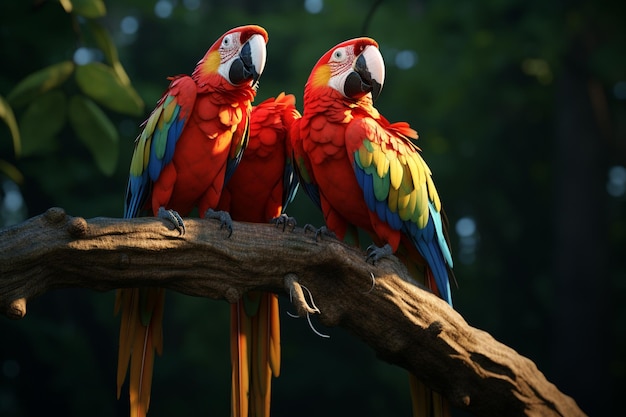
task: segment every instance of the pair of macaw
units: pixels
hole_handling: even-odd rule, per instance
[[[280,215],[295,192],[292,169],[296,166],[303,189],[323,211],[327,226],[342,239],[352,235],[357,227],[369,232],[376,244],[367,251],[371,262],[395,252],[404,259],[413,274],[451,304],[449,277],[452,264],[440,202],[428,169],[411,140],[418,136],[406,123],[389,123],[372,105],[384,82],[384,63],[375,41],[366,37],[350,40],[333,47],[315,64],[305,88],[303,116],[295,109],[295,97],[283,94],[252,107],[259,78],[265,66],[267,31],[252,24],[232,29],[217,39],[190,75],[176,76],[145,123],[135,145],[125,203],[125,218],[137,217],[144,209],[171,221],[182,235],[185,226],[182,218],[197,206],[200,217],[218,218],[230,229],[230,216],[236,221],[265,222]],[[271,378],[280,372],[280,339],[277,295],[257,292],[244,295],[231,309],[232,411],[233,416],[269,416]],[[164,290],[159,288],[119,289],[115,307],[122,313],[117,381],[119,395],[129,367],[131,416],[145,416],[149,405],[154,353],[161,353]],[[419,393],[417,413],[446,410],[440,398],[434,399],[412,377],[413,394]]]

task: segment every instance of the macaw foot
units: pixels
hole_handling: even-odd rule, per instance
[[[297,224],[296,218],[288,216],[284,213],[279,216],[270,220],[270,223],[275,224],[278,229],[281,225],[284,233],[288,225],[291,229],[291,231],[293,231]]]
[[[173,224],[175,229],[178,231],[181,236],[185,234],[185,227],[184,222],[181,216],[174,210],[168,209],[163,208],[165,207],[160,207],[157,213],[157,218],[165,219],[169,221]]]
[[[210,219],[215,219],[220,221],[220,229],[226,228],[229,232],[228,237],[232,235],[233,228],[232,219],[229,213],[225,211],[216,211],[210,208],[205,212],[205,218]]]
[[[315,233],[315,241],[319,241],[322,236],[330,237],[336,239],[338,239],[337,238],[336,234],[325,226],[319,227],[321,228],[316,228],[310,224],[306,224],[303,229],[305,234],[307,231],[311,231]]]
[[[366,261],[375,264],[379,260],[383,258],[392,256],[393,252],[392,248],[389,244],[385,244],[382,248],[375,245],[370,245],[367,249],[367,256]]]

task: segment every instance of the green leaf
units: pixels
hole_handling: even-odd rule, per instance
[[[120,61],[117,49],[108,31],[98,22],[93,20],[89,22],[89,26],[94,36],[96,42],[98,46],[103,52],[107,61],[112,67],[122,84],[127,86],[131,85],[130,80],[123,67]]]
[[[12,137],[14,150],[16,156],[19,156],[21,152],[21,142],[19,129],[13,112],[11,107],[7,101],[0,95],[0,119],[3,119],[9,128]]]
[[[71,0],[59,0],[59,1],[61,5],[67,13],[71,13],[72,11],[73,6],[72,5]]]
[[[97,21],[88,21],[88,25],[93,35],[97,45],[103,52],[106,59],[111,66],[115,62],[119,61],[119,56],[115,45],[110,35],[106,29]]]
[[[78,136],[90,151],[98,167],[104,174],[109,176],[113,174],[116,166],[119,151],[118,142],[119,140],[118,133],[113,124],[101,108],[93,101],[86,97],[77,94],[70,99],[69,108],[69,119],[72,126]]]
[[[131,85],[125,85],[123,81],[119,78],[113,68],[104,64],[97,62],[93,62],[88,64],[76,67],[76,80],[79,86],[84,93],[109,109],[122,113],[137,116],[141,115],[143,111],[143,101]]]
[[[43,93],[57,87],[66,81],[74,70],[74,63],[71,61],[63,61],[35,72],[29,75],[16,85],[7,97],[8,102],[15,108],[25,105],[34,98]]]
[[[102,17],[106,15],[106,7],[103,0],[71,0],[72,5],[73,7],[72,11],[77,14],[84,17],[89,18],[97,18]]]
[[[27,108],[21,118],[19,123],[22,142],[22,155],[26,156],[48,152],[56,149],[56,136],[65,124],[66,116],[66,107],[67,101],[64,93],[59,90],[53,90],[35,98]]]
[[[19,185],[24,184],[24,177],[20,170],[12,164],[4,160],[0,160],[0,173],[2,173],[14,182]]]

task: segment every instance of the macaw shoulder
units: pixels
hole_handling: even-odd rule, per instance
[[[410,140],[419,138],[417,133],[407,122],[399,122],[391,123],[381,115],[377,117],[355,117],[350,123],[346,131],[346,144],[349,151],[355,151],[362,147],[365,141],[370,145],[381,149],[382,151],[400,154],[419,152],[419,148]]]
[[[169,78],[170,82],[168,88],[155,109],[158,110],[160,106],[166,108],[174,105],[180,108],[179,117],[186,118],[192,111],[194,107],[197,95],[197,87],[195,81],[190,76],[184,75],[179,75]]]
[[[368,146],[372,145],[378,148],[386,147],[391,141],[391,133],[381,124],[379,120],[371,117],[356,117],[346,126],[345,138],[346,146],[350,154],[365,145],[363,144],[368,142]]]
[[[184,75],[179,75],[171,78],[169,86],[146,121],[142,125],[142,131],[136,141],[130,170],[131,176],[140,176],[147,168],[150,173],[150,177],[154,182],[158,178],[162,169],[172,158],[176,144],[189,120],[189,116],[194,107],[196,99],[196,92],[195,83],[191,77]]]
[[[197,86],[194,80],[190,76],[186,75],[177,75],[172,77],[169,77],[170,83],[167,91],[169,95],[185,97],[191,96],[195,96],[197,92]]]

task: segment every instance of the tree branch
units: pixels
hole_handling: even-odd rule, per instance
[[[497,341],[486,332],[470,327],[458,313],[433,294],[412,284],[405,268],[396,259],[382,260],[375,266],[365,262],[363,253],[327,236],[318,241],[300,228],[283,230],[274,226],[235,222],[232,238],[214,221],[185,218],[186,232],[182,237],[165,221],[154,218],[120,219],[104,218],[84,219],[66,215],[62,209],[53,208],[12,228],[0,231],[0,312],[9,317],[20,318],[25,315],[27,301],[52,289],[74,287],[105,291],[123,287],[158,286],[190,295],[235,302],[245,291],[264,290],[279,293],[291,293],[299,313],[319,314],[320,321],[327,326],[340,326],[352,332],[375,350],[380,358],[404,368],[419,377],[424,383],[442,394],[455,406],[481,416],[584,416],[573,399],[563,394],[543,376],[533,362]],[[317,308],[309,304],[301,291],[303,285],[311,292]]]

